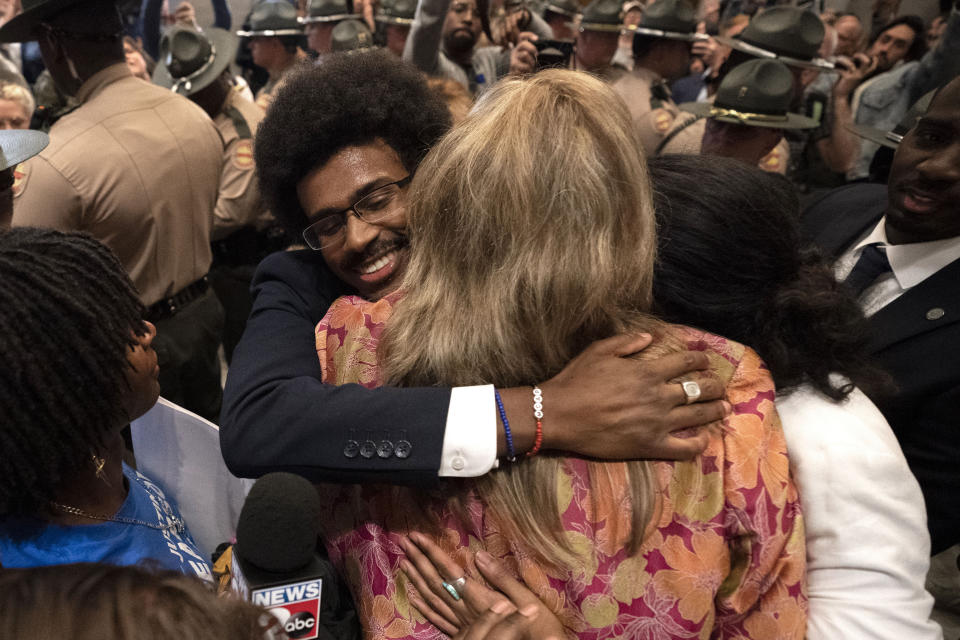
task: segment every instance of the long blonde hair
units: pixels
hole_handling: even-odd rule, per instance
[[[466,119],[433,148],[421,165],[411,187],[408,220],[412,254],[403,285],[407,293],[387,325],[379,349],[388,383],[402,386],[495,384],[499,387],[532,385],[552,377],[591,342],[627,330],[659,331],[660,324],[649,315],[656,244],[654,211],[646,167],[625,106],[603,82],[587,74],[550,69],[527,79],[504,80],[486,94]],[[577,557],[563,535],[556,493],[560,457],[543,455],[487,475],[473,486],[510,535],[522,538],[553,566],[576,564]],[[628,465],[633,512],[630,551],[636,551],[653,512],[654,488],[649,462],[590,463],[591,478],[617,464]],[[549,398],[545,398],[545,439],[549,447]]]

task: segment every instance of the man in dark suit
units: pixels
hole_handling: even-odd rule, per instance
[[[430,483],[442,477],[482,476],[509,452],[506,425],[499,419],[493,386],[406,389],[324,385],[315,347],[314,328],[335,298],[348,292],[375,299],[397,288],[407,256],[406,223],[407,183],[427,150],[451,125],[443,99],[431,93],[419,73],[386,52],[374,52],[350,57],[334,57],[292,78],[258,129],[255,152],[261,190],[271,210],[288,230],[301,236],[315,251],[281,252],[264,260],[254,278],[255,305],[232,362],[224,395],[220,441],[227,466],[239,476],[257,476],[275,470],[293,471],[315,480],[350,482],[373,480],[396,483]],[[680,438],[670,432],[715,421],[730,411],[717,378],[701,378],[702,401],[695,404],[674,378],[709,365],[702,353],[684,352],[642,362],[622,357],[642,349],[650,339],[622,335],[593,344],[552,379],[542,383],[544,447],[603,459],[692,457],[705,446],[705,437]],[[531,388],[498,389],[517,454],[532,448],[536,431]]]
[[[960,541],[960,511],[957,507],[960,494],[960,78],[956,78],[940,90],[926,112],[902,140],[894,158],[888,185],[854,184],[831,192],[805,210],[803,224],[810,237],[834,260],[837,277],[853,286],[872,326],[871,349],[882,366],[891,373],[898,388],[894,395],[873,398],[891,425],[924,493],[934,555]]]

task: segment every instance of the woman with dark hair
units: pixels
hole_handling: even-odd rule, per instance
[[[0,458],[5,466],[0,478],[0,563],[4,568],[41,566],[79,562],[101,562],[124,565],[148,561],[161,567],[209,579],[210,571],[176,509],[154,482],[122,462],[125,449],[121,429],[154,406],[159,395],[157,356],[151,345],[157,329],[143,318],[144,307],[128,276],[110,250],[86,234],[18,227],[0,235],[0,407]]]
[[[797,222],[799,206],[795,190],[785,180],[735,161],[697,156],[667,156],[655,159],[650,165],[660,235],[654,285],[655,306],[665,320],[695,326],[751,345],[765,361],[776,383],[777,405],[787,440],[792,472],[800,488],[806,527],[810,605],[807,638],[941,638],[939,627],[928,619],[934,601],[924,589],[930,546],[922,494],[884,417],[860,389],[885,389],[887,377],[869,363],[866,348],[870,333],[856,300],[814,250],[802,250]]]

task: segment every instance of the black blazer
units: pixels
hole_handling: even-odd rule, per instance
[[[336,297],[350,292],[327,268],[320,253],[306,250],[271,254],[259,265],[252,284],[254,303],[245,331],[234,353],[225,387],[220,432],[222,452],[228,468],[239,477],[256,477],[272,471],[292,471],[315,481],[342,482],[380,481],[404,484],[436,483],[451,389],[447,388],[397,389],[393,388],[367,389],[357,385],[332,386],[321,383],[321,369],[315,346],[314,329]]]
[[[890,398],[873,398],[891,425],[925,496],[933,554],[960,541],[960,260],[956,260],[910,290],[869,318],[873,331],[870,349],[881,365],[893,375],[899,388],[898,393]],[[886,185],[855,184],[832,191],[810,205],[803,215],[802,224],[806,235],[832,259],[836,259],[879,221],[888,205]]]

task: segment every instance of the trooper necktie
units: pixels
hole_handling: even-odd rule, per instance
[[[860,257],[848,276],[844,281],[854,292],[858,297],[883,274],[892,271],[885,251],[878,242],[864,247]]]

